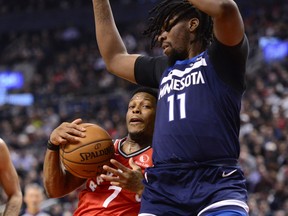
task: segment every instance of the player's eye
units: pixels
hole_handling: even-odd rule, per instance
[[[147,104],[145,104],[141,106],[144,108],[149,109],[151,108],[151,105]]]
[[[165,26],[165,31],[168,32],[172,29],[173,25],[169,24]]]
[[[179,19],[175,18],[176,19],[171,19],[165,23],[163,27],[166,32],[169,32],[179,21]]]

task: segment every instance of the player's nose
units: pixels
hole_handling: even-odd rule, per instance
[[[140,111],[140,107],[141,106],[138,105],[134,106],[134,108],[132,110],[133,113],[139,113]]]
[[[167,32],[166,31],[162,31],[158,36],[158,38],[157,38],[159,43],[162,44],[163,42],[167,37]]]

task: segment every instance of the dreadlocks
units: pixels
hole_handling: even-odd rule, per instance
[[[153,8],[149,13],[152,16],[149,20],[148,28],[144,31],[144,35],[150,36],[152,38],[151,43],[151,47],[155,46],[157,42],[157,38],[161,33],[162,29],[169,31],[178,21],[190,19],[194,17],[199,19],[199,26],[197,31],[196,40],[200,42],[203,49],[205,49],[212,39],[212,29],[213,25],[211,17],[195,8],[193,5],[186,0],[164,0]],[[176,16],[176,18],[170,26],[169,21]]]

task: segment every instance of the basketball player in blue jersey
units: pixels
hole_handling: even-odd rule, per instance
[[[247,39],[245,35],[243,21],[237,5],[233,0],[165,0],[159,3],[151,12],[150,22],[145,33],[152,37],[152,46],[159,45],[163,48],[164,56],[156,57],[150,57],[128,53],[115,24],[109,0],[93,0],[97,43],[108,70],[112,73],[122,78],[141,85],[159,88],[158,102],[153,142],[153,159],[154,167],[146,169],[144,184],[145,188],[142,196],[140,216],[233,216],[241,216],[248,215],[247,194],[244,175],[237,162],[240,153],[239,144],[239,130],[240,122],[239,117],[242,95],[245,89],[245,71],[249,48]]]

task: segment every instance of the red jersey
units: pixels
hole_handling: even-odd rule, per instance
[[[105,181],[99,176],[95,177],[97,178],[88,179],[86,183],[86,188],[80,192],[79,197],[79,201],[78,206],[74,213],[74,216],[133,216],[137,216],[139,212],[140,208],[140,203],[141,199],[136,193],[123,189],[120,187],[111,185],[110,182]],[[115,154],[115,159],[122,164],[127,167],[131,168],[129,165],[129,159],[132,157],[134,161],[138,166],[142,168],[142,173],[144,173],[145,168],[152,166],[152,150],[151,146],[150,146],[128,155],[124,153],[121,149],[121,147],[126,139],[124,138],[120,140],[119,139],[114,142]]]

